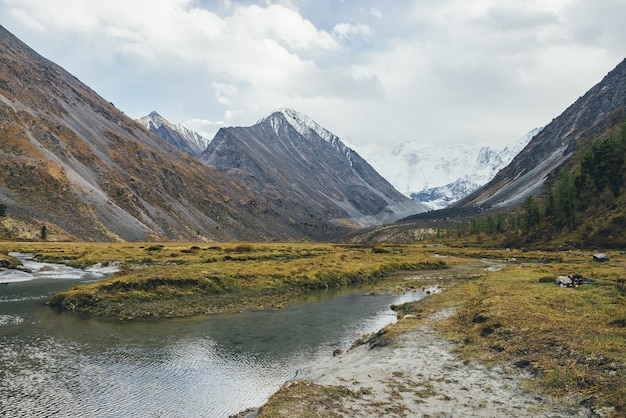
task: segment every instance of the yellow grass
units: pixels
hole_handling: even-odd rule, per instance
[[[171,243],[154,244],[102,243],[71,244],[66,243],[12,243],[3,245],[5,249],[37,253],[39,259],[60,262],[84,268],[97,262],[120,262],[123,268],[122,272],[99,282],[77,286],[55,295],[49,301],[51,305],[91,315],[130,318],[142,316],[184,316],[220,312],[238,311],[268,305],[281,305],[287,296],[312,290],[375,282],[396,271],[446,268],[445,263],[431,257],[430,253],[414,246],[372,247],[368,246],[346,246],[326,244],[255,244],[249,243],[210,245]]]
[[[477,361],[496,364],[508,361],[538,377],[528,384],[534,388],[539,387],[557,397],[571,397],[594,406],[607,406],[615,408],[616,417],[626,415],[626,293],[622,283],[626,272],[626,256],[616,253],[610,253],[612,261],[604,263],[592,262],[592,252],[534,253],[493,251],[494,258],[502,260],[505,267],[498,271],[485,272],[480,278],[461,283],[418,303],[400,307],[400,314],[412,313],[423,316],[449,306],[457,307],[457,314],[439,324],[440,330],[449,338],[459,343],[457,354],[468,361]],[[554,283],[555,276],[579,273],[594,282],[576,288],[561,288]],[[525,257],[542,261],[523,263],[518,260]],[[474,250],[455,250],[448,251],[470,255]],[[483,250],[475,252],[482,257],[489,255]],[[509,263],[509,257],[517,260]]]

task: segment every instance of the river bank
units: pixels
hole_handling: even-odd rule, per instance
[[[623,276],[626,260],[621,252],[608,252],[609,261],[596,262],[588,250],[561,250],[535,251],[416,245],[378,247],[320,244],[233,244],[203,247],[175,242],[161,245],[127,244],[73,244],[5,243],[7,250],[34,253],[40,261],[61,262],[79,267],[118,261],[122,271],[109,279],[73,287],[50,298],[68,310],[94,314],[93,307],[102,303],[117,309],[102,314],[120,318],[193,316],[201,312],[208,321],[216,297],[236,309],[232,312],[259,311],[268,307],[282,308],[285,295],[305,294],[316,289],[336,289],[365,283],[378,286],[367,295],[422,290],[437,284],[447,289],[420,302],[395,305],[398,322],[361,341],[360,345],[346,353],[319,362],[298,374],[310,379],[284,386],[259,412],[264,417],[316,415],[323,406],[322,416],[422,416],[424,408],[433,416],[446,416],[449,411],[462,410],[464,415],[499,416],[503,412],[515,416],[625,416],[626,406],[626,291]],[[555,283],[559,276],[583,277],[581,286],[561,287]],[[240,406],[258,405],[289,377],[284,378],[257,400]],[[177,310],[195,299],[202,312]],[[325,329],[332,329],[342,314],[324,320]],[[162,326],[160,321],[132,321],[138,326]],[[281,346],[263,333],[259,338],[273,346]],[[58,315],[69,320],[89,319],[76,315]],[[486,399],[481,393],[497,393]],[[227,317],[219,317],[217,323],[225,322]],[[411,278],[403,273],[413,269]],[[121,329],[134,327],[126,322]]]
[[[302,416],[346,417],[502,417],[623,417],[625,357],[623,317],[625,300],[617,274],[624,269],[623,259],[601,264],[593,263],[585,253],[548,254],[550,261],[519,262],[513,257],[469,262],[456,258],[467,250],[453,250],[446,262],[453,267],[446,271],[436,272],[434,277],[446,290],[421,301],[394,307],[399,321],[362,340],[351,349],[300,374],[297,381],[288,382],[258,410],[248,411],[238,416],[267,418]],[[555,285],[555,277],[562,273],[579,271],[593,278],[591,285],[570,289]],[[419,280],[428,280],[426,273]]]
[[[304,372],[299,380],[288,383],[259,410],[242,413],[238,417],[276,417],[313,416],[336,417],[500,417],[504,416],[545,417],[583,417],[598,416],[587,407],[578,405],[576,398],[557,401],[537,392],[522,389],[531,376],[510,365],[489,367],[474,362],[466,363],[454,355],[455,344],[441,337],[434,327],[435,323],[454,314],[455,308],[447,308],[422,321],[411,316],[401,319],[399,325],[410,328],[393,345],[372,348],[367,344],[360,345]]]
[[[15,417],[71,416],[126,417],[224,417],[253,405],[260,405],[286,381],[318,360],[331,357],[334,350],[346,350],[361,334],[374,332],[396,319],[389,307],[425,296],[421,290],[400,293],[380,292],[373,295],[365,288],[340,288],[308,293],[282,309],[251,310],[242,313],[179,318],[124,321],[85,317],[66,313],[57,314],[44,304],[48,295],[91,279],[81,279],[54,277],[15,282],[0,286],[0,416]]]

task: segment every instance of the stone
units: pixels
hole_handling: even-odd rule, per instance
[[[568,286],[572,285],[572,280],[567,276],[557,276],[556,279],[556,284],[563,286]]]
[[[605,261],[609,261],[609,257],[606,255],[602,253],[598,253],[593,255],[593,261],[603,262]]]

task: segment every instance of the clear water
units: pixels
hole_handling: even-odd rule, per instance
[[[319,292],[308,295],[300,302],[279,310],[183,319],[124,321],[81,318],[68,313],[56,313],[44,304],[48,296],[79,282],[94,279],[70,274],[68,279],[53,274],[46,277],[0,284],[0,416],[23,417],[225,417],[247,408],[259,406],[284,383],[315,362],[330,358],[334,349],[344,349],[364,333],[373,332],[396,319],[389,305],[422,298],[424,294],[418,291],[400,295],[365,296],[365,289]]]

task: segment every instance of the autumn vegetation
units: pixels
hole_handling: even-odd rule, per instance
[[[213,245],[198,245],[178,243],[85,243],[77,244],[55,243],[13,243],[2,245],[8,249],[36,253],[39,260],[60,262],[78,267],[85,267],[97,263],[120,263],[122,271],[112,277],[93,283],[75,286],[50,298],[49,305],[65,310],[91,315],[124,318],[185,316],[282,306],[292,296],[309,291],[377,282],[396,272],[447,268],[445,263],[410,245],[381,247],[325,244],[262,244],[240,243]]]

